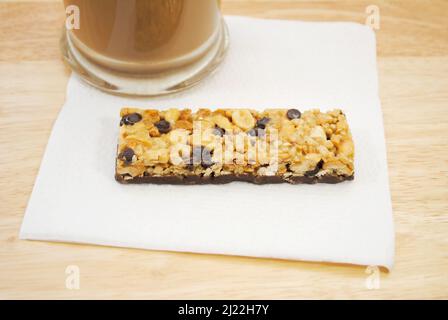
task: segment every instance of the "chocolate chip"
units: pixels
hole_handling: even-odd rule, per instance
[[[271,118],[265,117],[264,117],[260,119],[256,122],[256,127],[257,127],[261,129],[265,129],[266,125],[269,123],[270,119]]]
[[[192,152],[192,158],[190,162],[192,164],[200,164],[201,162],[202,155],[202,151],[203,147],[201,146],[194,146]]]
[[[212,132],[213,132],[214,135],[222,137],[225,133],[225,130],[224,129],[219,127],[215,127]]]
[[[301,112],[299,110],[295,109],[290,109],[287,111],[287,115],[288,119],[292,120],[295,119],[299,119],[301,116]]]
[[[213,163],[211,151],[203,146],[194,146],[193,149],[192,161],[191,161],[193,165],[197,164],[201,164],[202,168],[207,168],[213,165],[215,163]]]
[[[258,128],[253,128],[248,131],[247,132],[248,135],[256,137],[254,136],[257,136],[261,137],[265,136],[266,133],[264,129]]]
[[[159,122],[155,123],[155,125],[160,133],[167,133],[171,130],[171,126],[169,122],[165,120],[160,120]]]
[[[133,113],[131,114],[130,114],[123,116],[120,122],[120,126],[125,125],[133,125],[138,122],[142,120],[142,116],[138,113]]]
[[[122,159],[127,164],[133,163],[132,162],[133,158],[135,154],[132,148],[126,148],[120,153],[119,158]]]
[[[312,170],[305,172],[305,174],[304,175],[309,177],[314,176],[321,170],[324,162],[322,161],[324,160],[321,160],[317,163],[316,167]]]
[[[202,159],[201,163],[202,167],[207,168],[213,165],[214,164],[212,159],[212,155],[210,150],[206,148],[205,147],[202,153]]]
[[[257,130],[255,128],[251,128],[253,129],[251,129],[246,133],[250,136],[257,136]]]
[[[127,116],[127,121],[130,123],[134,124],[142,120],[142,116],[138,113],[132,113]]]

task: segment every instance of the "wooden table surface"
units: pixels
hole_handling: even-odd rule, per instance
[[[303,262],[152,251],[18,240],[18,235],[21,222],[53,123],[64,100],[69,71],[60,58],[58,41],[64,16],[61,0],[39,1],[0,0],[0,179],[0,298],[210,298],[448,298],[448,1],[439,0],[427,1],[408,0],[375,2],[348,0],[337,1],[223,0],[224,13],[261,17],[312,20],[340,20],[364,23],[366,19],[365,8],[374,3],[380,8],[381,24],[377,32],[380,91],[386,131],[389,171],[396,232],[396,266],[390,273],[380,272],[380,289],[370,290],[366,287],[367,274],[364,267]],[[65,268],[74,264],[80,268],[80,289],[67,289]]]

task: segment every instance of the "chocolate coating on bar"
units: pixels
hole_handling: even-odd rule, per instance
[[[338,176],[326,175],[318,177],[304,176],[293,176],[286,178],[279,176],[256,176],[247,174],[235,175],[224,175],[215,177],[211,176],[184,175],[180,176],[149,176],[135,177],[133,178],[129,176],[116,174],[115,178],[119,182],[125,184],[143,184],[147,183],[156,184],[194,185],[209,184],[225,184],[233,182],[247,182],[260,185],[265,184],[289,183],[292,184],[314,184],[318,183],[335,184],[340,182],[353,180],[355,176]]]

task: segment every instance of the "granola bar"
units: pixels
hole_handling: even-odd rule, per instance
[[[315,109],[302,112],[296,109],[268,109],[261,111],[246,109],[219,109],[215,110],[203,109],[193,112],[189,109],[145,110],[134,108],[123,108],[121,112],[120,129],[116,163],[116,181],[123,183],[187,184],[224,183],[235,181],[245,181],[258,184],[271,183],[335,183],[354,179],[354,147],[350,131],[344,113],[338,109],[327,112],[322,112]]]

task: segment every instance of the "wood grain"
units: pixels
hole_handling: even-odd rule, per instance
[[[0,142],[2,153],[0,162],[0,298],[137,298],[266,298],[448,298],[448,116],[448,2],[439,0],[428,2],[415,0],[375,1],[381,11],[381,28],[377,32],[381,97],[386,131],[390,180],[396,230],[396,266],[391,273],[381,272],[381,289],[369,291],[364,284],[367,276],[363,267],[236,257],[164,252],[18,240],[19,229],[52,125],[63,102],[69,72],[60,58],[58,42],[64,16],[61,1],[28,1],[2,0],[0,4]],[[342,20],[362,23],[366,20],[365,8],[371,2],[350,0],[333,1],[223,0],[224,13],[269,18],[333,21]],[[71,291],[65,287],[67,265],[78,265],[81,272],[81,289]]]

